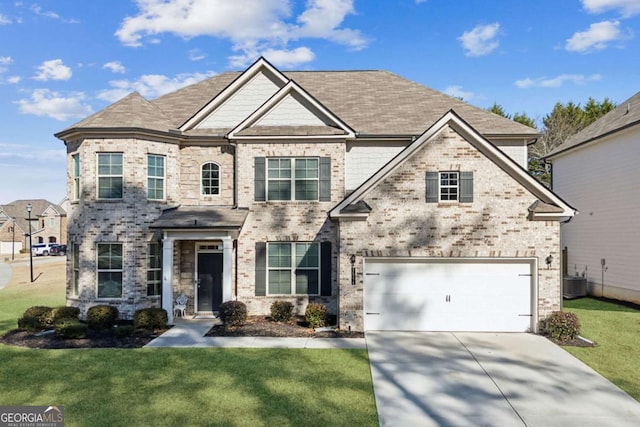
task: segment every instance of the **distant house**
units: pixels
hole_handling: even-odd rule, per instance
[[[29,223],[28,218],[27,205],[31,204],[32,208],[31,215],[31,223],[32,243],[66,243],[67,237],[67,212],[63,206],[67,203],[66,198],[59,204],[55,204],[43,199],[25,200],[18,200],[0,206],[0,254],[18,253],[23,249],[28,248]]]
[[[68,156],[69,240],[67,303],[85,310],[94,304],[112,304],[126,317],[139,308],[162,305],[172,318],[173,301],[180,294],[188,295],[188,314],[211,317],[223,301],[238,300],[246,303],[250,314],[267,315],[274,301],[290,301],[301,315],[309,303],[324,303],[344,330],[402,329],[417,330],[535,331],[539,319],[560,308],[560,222],[571,217],[575,210],[526,173],[526,146],[539,136],[537,131],[385,71],[322,71],[282,72],[261,58],[244,72],[227,72],[150,101],[134,93],[55,135],[66,142]]]
[[[547,160],[552,163],[552,183],[554,191],[574,204],[580,213],[573,220],[562,227],[563,246],[567,249],[567,274],[586,277],[589,292],[594,295],[640,303],[640,106],[640,91],[633,96],[558,147],[547,156]]]

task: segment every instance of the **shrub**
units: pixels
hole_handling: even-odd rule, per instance
[[[135,311],[134,315],[133,324],[136,329],[146,329],[150,330],[157,329],[163,329],[167,327],[168,316],[166,310],[159,308],[146,308]]]
[[[293,304],[289,302],[285,301],[274,301],[271,306],[271,317],[273,321],[280,322],[285,322],[289,321],[292,317],[293,311]]]
[[[80,313],[80,309],[76,307],[61,306],[53,309],[51,313],[51,322],[55,325],[56,322],[62,319],[78,319]]]
[[[573,313],[567,312],[555,311],[546,319],[542,323],[543,332],[552,338],[561,341],[565,341],[574,339],[579,335],[580,329],[580,324],[577,316]]]
[[[121,338],[129,337],[134,333],[135,327],[132,325],[121,325],[115,328],[114,327],[114,332],[116,336],[116,337]]]
[[[18,321],[18,328],[34,332],[50,327],[52,324],[51,320],[52,308],[44,306],[34,306],[29,308],[24,312],[22,317]]]
[[[77,339],[86,338],[88,334],[88,324],[82,323],[77,319],[67,318],[62,318],[55,323],[54,326],[55,333],[60,337],[66,339]]]
[[[97,305],[88,309],[87,314],[87,321],[89,328],[98,330],[105,329],[110,329],[114,324],[118,317],[119,313],[118,309],[115,307],[107,305]]]
[[[247,312],[246,305],[239,301],[228,301],[221,304],[219,308],[219,315],[222,322],[227,326],[239,326],[243,325],[246,321],[247,317]]]
[[[305,319],[308,323],[310,328],[315,328],[325,326],[328,315],[327,309],[325,305],[317,303],[313,303],[308,305],[305,314]]]

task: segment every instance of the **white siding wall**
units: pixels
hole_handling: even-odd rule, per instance
[[[259,126],[278,126],[282,125],[295,126],[323,126],[325,123],[321,120],[306,107],[291,95],[288,95],[276,106],[267,114],[254,125]]]
[[[403,149],[407,145],[396,143],[377,143],[375,144],[348,144],[347,149],[345,163],[345,187],[347,191],[356,189],[360,185],[368,178],[388,162]]]
[[[640,127],[636,126],[634,130],[628,131],[555,159],[553,163],[553,189],[580,212],[571,222],[562,226],[563,246],[568,247],[568,275],[585,273],[588,279],[590,291],[597,295],[601,295],[602,275],[601,259],[605,259],[607,268],[604,274],[604,296],[640,302],[640,168],[637,163],[640,158]]]
[[[527,146],[521,143],[520,145],[497,145],[502,151],[524,168],[526,169],[528,168],[527,153]]]
[[[237,92],[197,126],[199,128],[227,128],[234,127],[252,113],[269,98],[279,90],[278,86],[263,74],[259,73],[254,78],[241,88]]]

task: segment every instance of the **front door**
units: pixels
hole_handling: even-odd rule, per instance
[[[223,253],[216,253],[198,252],[197,257],[197,312],[206,312],[217,311],[222,301],[222,281]]]

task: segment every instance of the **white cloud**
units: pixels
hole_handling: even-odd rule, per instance
[[[13,63],[13,59],[10,57],[4,57],[0,56],[0,74],[6,72],[8,69],[8,67],[6,67],[12,63]]]
[[[474,96],[473,92],[464,91],[461,85],[454,85],[452,86],[448,86],[448,87],[444,89],[444,93],[450,96],[463,99],[463,100],[467,101],[471,100]]]
[[[609,43],[616,41],[624,40],[632,36],[622,34],[619,21],[605,21],[597,23],[591,24],[588,30],[576,33],[566,41],[565,49],[569,51],[584,53],[592,51],[605,49]]]
[[[12,76],[8,78],[7,77],[7,82],[11,84],[16,84],[20,82],[21,81],[21,77],[19,76]]]
[[[640,2],[637,0],[582,0],[583,6],[589,13],[598,14],[610,10],[617,10],[624,18],[640,13]]]
[[[7,143],[0,143],[0,159],[5,159],[9,158],[27,160],[32,160],[41,162],[44,161],[64,161],[66,158],[66,151],[62,148],[57,150],[46,148],[49,146],[40,146],[36,148],[31,144],[29,150],[24,150],[24,145]]]
[[[542,77],[533,79],[528,77],[524,79],[518,80],[515,83],[516,86],[524,89],[533,87],[550,88],[557,88],[562,86],[568,82],[577,85],[583,85],[589,82],[601,80],[602,76],[599,74],[594,74],[587,76],[579,74],[561,74],[561,75],[551,78]]]
[[[191,49],[188,54],[189,60],[194,61],[198,61],[202,60],[206,58],[206,54],[205,54],[199,49]]]
[[[14,102],[18,105],[20,113],[27,114],[31,114],[39,116],[45,116],[64,121],[76,118],[83,118],[93,113],[92,107],[84,103],[86,96],[82,93],[73,93],[66,97],[56,92],[45,89],[37,89],[32,92],[30,99],[24,99]]]
[[[138,79],[133,81],[127,80],[115,80],[109,82],[113,89],[104,90],[98,94],[98,98],[110,102],[114,102],[122,98],[135,90],[144,97],[148,99],[156,98],[160,96],[198,82],[216,74],[212,72],[204,73],[180,74],[172,78],[162,75],[143,75]]]
[[[45,17],[61,21],[67,23],[79,23],[79,21],[72,19],[66,19],[62,17],[56,13],[51,11],[46,11],[42,9],[39,5],[31,5],[30,10],[36,15]]]
[[[103,67],[104,69],[108,69],[113,72],[116,73],[125,73],[126,70],[124,66],[118,61],[112,61],[104,64]]]
[[[291,0],[264,0],[252,2],[249,7],[246,1],[208,0],[136,0],[139,12],[136,16],[126,17],[115,34],[124,45],[137,46],[158,40],[157,36],[164,33],[169,33],[185,38],[200,36],[208,36],[231,40],[233,50],[240,53],[230,59],[238,64],[239,58],[247,58],[243,65],[256,59],[254,53],[260,54],[269,49],[282,52],[296,51],[287,45],[292,41],[308,38],[329,40],[356,50],[366,47],[368,41],[359,30],[341,27],[346,15],[354,14],[353,0],[308,0],[304,11],[297,16],[292,16]]]
[[[258,52],[250,50],[244,52],[243,54],[229,57],[231,67],[243,67],[249,62],[260,56],[264,56],[268,61],[282,67],[291,67],[310,62],[315,58],[315,54],[307,47],[301,47],[291,50],[266,49]]]
[[[7,17],[4,15],[0,14],[0,25],[8,25],[12,23],[12,20]]]
[[[39,73],[33,79],[43,81],[54,80],[68,80],[72,77],[72,72],[70,68],[64,65],[62,59],[55,59],[53,60],[45,61],[38,67]]]
[[[486,25],[479,25],[470,31],[464,32],[463,35],[458,38],[462,43],[466,56],[475,57],[483,56],[488,54],[495,50],[499,45],[497,38],[500,25],[498,22]]]

